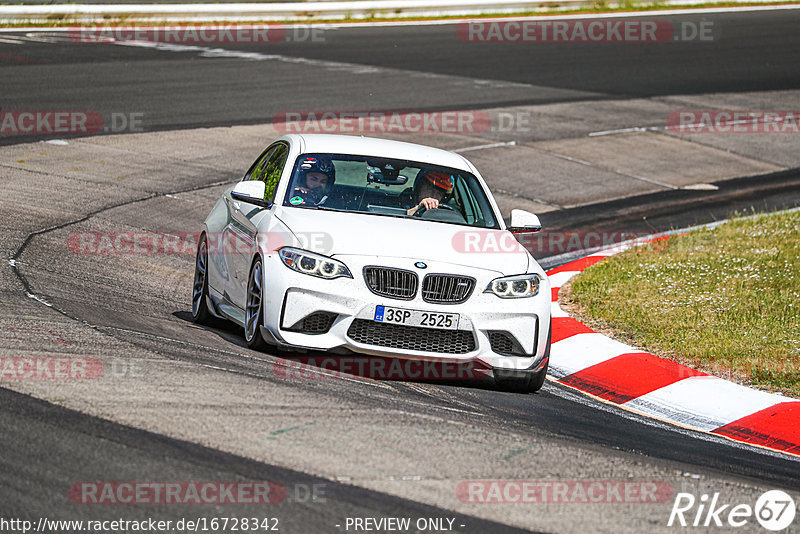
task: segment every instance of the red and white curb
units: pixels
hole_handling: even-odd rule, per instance
[[[800,400],[755,390],[661,358],[611,339],[590,329],[564,312],[558,305],[558,293],[563,284],[588,267],[630,247],[623,245],[595,253],[548,271],[552,289],[552,312],[553,328],[549,375],[558,382],[629,410],[686,428],[713,434],[760,447],[800,456]]]

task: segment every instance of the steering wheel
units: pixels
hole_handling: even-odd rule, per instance
[[[424,205],[420,205],[416,212],[414,213],[413,217],[421,217],[424,212],[428,211]],[[437,209],[445,209],[453,211],[457,211],[455,208],[447,204],[440,202]]]

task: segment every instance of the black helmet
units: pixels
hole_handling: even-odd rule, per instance
[[[301,161],[298,173],[298,177],[302,178],[302,182],[305,186],[305,177],[307,174],[312,172],[325,174],[328,178],[328,182],[325,189],[330,191],[330,187],[335,183],[335,167],[332,160],[330,158],[323,156],[307,156]]]

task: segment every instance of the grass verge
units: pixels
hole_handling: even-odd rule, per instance
[[[560,298],[563,309],[589,326],[652,353],[719,376],[764,389],[800,398],[800,211],[747,218],[737,216],[715,229],[703,230],[642,246],[612,257],[587,269],[561,290]]]
[[[632,0],[616,5],[608,5],[607,0],[594,0],[583,7],[575,8],[553,6],[536,10],[529,10],[510,13],[490,13],[470,15],[446,15],[426,17],[412,17],[394,16],[390,14],[360,17],[332,18],[288,18],[281,20],[253,21],[233,21],[226,19],[199,22],[188,19],[182,22],[173,20],[167,22],[159,20],[155,16],[141,19],[129,14],[106,16],[103,21],[87,21],[73,15],[49,15],[46,20],[21,20],[0,23],[0,28],[53,28],[77,26],[170,26],[187,25],[196,26],[219,25],[238,25],[321,24],[387,22],[402,22],[476,19],[504,17],[553,16],[584,14],[605,14],[673,10],[738,7],[759,7],[797,5],[797,0],[766,2],[755,1],[707,2],[700,0],[696,3],[685,5],[671,5],[655,0],[649,3],[637,3]],[[25,4],[0,3],[0,6]]]

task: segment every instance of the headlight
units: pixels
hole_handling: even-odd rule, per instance
[[[322,255],[299,249],[288,247],[280,249],[279,254],[280,258],[284,264],[291,269],[301,273],[327,279],[334,279],[340,277],[346,277],[353,278],[348,268],[340,261]]]
[[[498,278],[492,281],[483,292],[488,293],[492,293],[501,298],[518,298],[531,297],[537,295],[540,287],[541,279],[537,274],[528,274]]]

